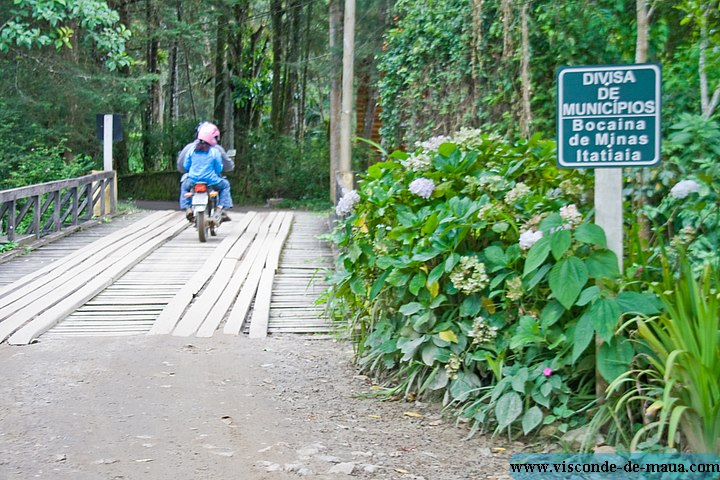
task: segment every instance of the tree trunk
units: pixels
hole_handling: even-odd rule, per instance
[[[649,26],[648,0],[636,0],[637,31],[636,36],[636,46],[635,63],[646,63],[648,56],[649,40],[648,42]]]
[[[286,81],[283,89],[284,95],[285,122],[283,128],[283,133],[293,135],[297,142],[298,138],[299,122],[299,105],[297,100],[298,94],[299,65],[301,40],[300,39],[301,32],[302,6],[299,0],[288,0],[287,6],[288,16],[288,28],[289,26],[287,49],[286,74]]]
[[[354,56],[355,12],[355,0],[345,0],[343,39],[343,64],[341,121],[340,130],[340,153],[339,174],[342,185],[346,190],[351,190],[353,185],[351,139],[352,123],[353,101]]]
[[[221,12],[217,19],[217,25],[214,66],[215,70],[214,79],[214,98],[213,119],[218,125],[223,139],[227,138],[226,108],[226,104],[229,93],[228,68],[227,61],[228,27],[228,16],[225,12]]]
[[[121,141],[114,143],[113,159],[115,164],[115,169],[118,176],[130,174],[128,149],[127,144],[128,127],[127,122],[128,118],[127,111],[123,120],[125,122],[123,139]],[[122,24],[126,26],[130,25],[129,0],[114,0],[108,4],[118,12]],[[129,67],[126,66],[119,69],[119,74],[123,77],[129,77],[130,73]]]
[[[310,40],[310,30],[313,11],[313,3],[309,3],[307,7],[306,17],[305,15],[306,22],[304,32],[302,59],[302,72],[300,84],[299,117],[299,127],[298,138],[301,143],[304,139],[306,127],[305,122],[307,98],[308,67],[311,41]]]
[[[342,73],[340,66],[342,62],[342,50],[340,42],[340,37],[342,29],[342,15],[339,0],[330,0],[329,7],[329,48],[331,56],[330,90],[329,135],[330,177],[330,198],[334,203],[336,199],[336,173],[339,167],[340,149],[340,139],[341,91]]]
[[[700,26],[699,64],[699,73],[701,100],[701,111],[704,118],[709,119],[720,101],[720,85],[719,83],[710,99],[708,81],[706,69],[706,57],[709,44],[708,22],[710,5],[705,5],[702,17],[698,19]]]
[[[272,72],[273,70],[271,107],[271,128],[275,134],[279,134],[282,130],[284,109],[283,106],[283,95],[281,79],[282,74],[283,54],[283,17],[284,11],[282,5],[282,0],[271,0],[271,6],[272,40],[273,61]]]
[[[475,122],[477,118],[480,83],[480,73],[483,69],[482,46],[483,38],[482,23],[483,9],[485,0],[473,0],[473,19],[472,38],[471,61],[472,91],[473,96],[472,103],[472,121]]]
[[[531,128],[532,116],[530,99],[531,93],[530,58],[530,52],[528,18],[528,9],[532,0],[528,0],[523,2],[521,9],[521,40],[522,44],[521,69],[522,107],[520,120],[521,130],[521,135],[526,138],[530,136]]]
[[[158,19],[157,8],[154,0],[145,0],[147,32],[146,55],[146,60],[147,72],[151,77],[148,90],[148,95],[143,114],[143,163],[144,171],[147,172],[154,170],[156,166],[154,158],[158,149],[153,144],[151,137],[154,127],[158,124],[159,110],[160,105],[159,96],[160,91],[158,73],[158,59],[159,43],[156,33],[158,29]]]
[[[511,0],[502,0],[501,5],[503,28],[503,47],[502,58],[506,61],[512,54],[512,49],[513,49],[511,32],[512,12]]]

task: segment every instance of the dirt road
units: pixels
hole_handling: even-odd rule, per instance
[[[209,339],[156,336],[76,339],[42,338],[40,343],[24,347],[0,346],[0,479],[97,480],[114,479],[193,480],[199,479],[284,480],[293,478],[340,479],[345,478],[439,480],[505,478],[509,450],[494,450],[501,445],[478,436],[464,442],[465,429],[456,427],[452,418],[442,417],[437,407],[414,403],[377,401],[357,395],[370,390],[370,380],[355,371],[349,344],[310,337],[286,336],[258,340],[218,334]]]

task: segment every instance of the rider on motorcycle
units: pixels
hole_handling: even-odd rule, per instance
[[[216,189],[219,193],[217,215],[224,221],[230,220],[224,210],[232,207],[229,182],[219,175],[224,171],[232,170],[234,164],[227,156],[218,143],[220,131],[213,123],[205,122],[198,127],[197,139],[181,151],[177,162],[178,170],[182,173],[188,172],[183,177],[180,195],[180,207],[186,210],[186,215],[190,221],[192,217],[191,198],[185,196],[197,182],[202,182]]]

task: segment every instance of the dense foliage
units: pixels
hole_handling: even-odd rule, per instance
[[[537,136],[513,144],[499,136],[464,129],[450,137],[436,137],[410,153],[395,152],[388,161],[373,165],[359,182],[357,191],[348,192],[338,205],[338,214],[346,216],[334,236],[342,250],[330,294],[331,309],[344,323],[348,317],[360,364],[383,379],[393,392],[410,396],[440,393],[445,402],[478,427],[514,434],[565,432],[595,419],[595,428],[605,421],[608,435],[620,445],[636,446],[652,432],[651,442],[667,441],[672,448],[678,442],[677,426],[681,417],[687,424],[682,445],[695,449],[717,449],[706,440],[716,434],[716,369],[718,303],[710,300],[694,328],[692,307],[682,300],[685,290],[672,291],[677,273],[689,264],[718,270],[717,170],[705,161],[714,156],[716,123],[690,117],[672,127],[676,134],[668,148],[669,160],[660,173],[654,199],[644,208],[665,223],[650,240],[638,236],[621,273],[615,255],[606,248],[604,232],[592,223],[591,173],[555,168],[554,144]],[[597,375],[612,385],[606,406],[596,404]],[[641,414],[654,402],[653,409],[664,409],[662,422],[648,424]],[[698,129],[705,131],[703,148],[689,150],[684,142]],[[680,369],[680,363],[707,365],[698,372]],[[687,331],[663,333],[681,320]],[[679,374],[677,383],[665,384],[666,372]],[[635,216],[627,215],[629,231],[638,231]],[[671,395],[679,398],[673,404],[657,403]],[[697,288],[716,293],[715,282]],[[672,436],[667,436],[669,415],[673,415]],[[616,410],[609,417],[596,414],[612,407]],[[680,340],[700,345],[693,352]],[[694,281],[688,267],[682,277]],[[638,395],[638,382],[649,387]],[[694,180],[677,174],[692,171]],[[675,348],[687,354],[670,354]]]

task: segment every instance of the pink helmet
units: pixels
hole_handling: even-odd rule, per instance
[[[199,127],[197,135],[197,139],[204,141],[210,145],[213,146],[217,145],[220,134],[220,132],[217,126],[209,122],[205,122]]]

